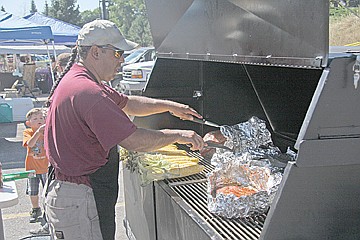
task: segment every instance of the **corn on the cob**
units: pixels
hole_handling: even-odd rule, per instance
[[[176,145],[172,144],[163,147],[157,150],[153,151],[154,153],[158,153],[168,155],[174,155],[187,156],[187,152],[184,150],[182,150],[178,149]]]
[[[196,165],[179,168],[170,169],[169,172],[172,176],[168,177],[171,178],[183,177],[199,173],[203,170],[204,170],[204,166],[196,164]]]
[[[147,153],[140,153],[128,156],[137,162],[140,175],[141,179],[143,185],[149,183],[149,181],[157,180],[161,180],[167,178],[175,178],[187,176],[194,174],[200,173],[204,168],[204,166],[199,165],[199,159],[194,157],[190,157],[185,150],[179,150],[175,145],[171,144],[155,151]]]

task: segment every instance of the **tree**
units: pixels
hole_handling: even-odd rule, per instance
[[[1,7],[1,11],[5,12],[5,9],[2,5]]]
[[[49,6],[47,1],[45,1],[45,5],[43,14],[46,16],[49,16]]]
[[[108,8],[110,16],[109,20],[114,21],[127,39],[137,42],[142,46],[148,46],[153,45],[150,30],[150,26],[147,18],[147,14],[144,0],[107,0],[109,6]],[[83,26],[86,23],[102,16],[99,8],[92,10],[87,10],[79,14],[79,6],[76,4],[77,0],[51,0],[51,5],[48,9],[48,14],[44,14],[79,26]],[[45,9],[47,5],[45,2]]]
[[[110,15],[110,20],[115,22],[127,39],[134,41],[138,43],[142,46],[146,46],[153,45],[151,36],[150,31],[150,27],[147,16],[146,8],[144,0],[113,0],[113,4],[109,7]]]
[[[31,6],[30,13],[32,13],[32,14],[36,12],[37,12],[37,10],[34,0],[31,1]]]
[[[140,10],[141,14],[138,14],[137,16],[132,23],[128,33],[132,40],[138,43],[142,46],[146,46],[153,45],[152,39],[150,31],[150,26],[147,18],[146,11],[145,11]]]
[[[81,27],[86,23],[94,20],[101,17],[101,13],[99,8],[97,8],[93,10],[86,10],[80,13],[81,17],[81,19],[79,23],[77,25]]]
[[[51,0],[51,5],[49,8],[49,12],[48,16],[76,25],[80,22],[80,16],[79,5],[77,4],[77,0]]]

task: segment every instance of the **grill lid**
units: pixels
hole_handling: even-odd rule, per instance
[[[231,62],[302,67],[318,67],[327,65],[329,25],[328,15],[329,11],[329,1],[325,0],[300,1],[296,0],[276,0],[268,1],[254,0],[250,1],[240,0],[146,0],[147,10],[154,42],[159,58],[167,58],[190,59],[210,61]]]

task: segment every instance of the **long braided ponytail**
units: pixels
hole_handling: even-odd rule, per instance
[[[50,92],[47,100],[45,104],[45,107],[49,107],[51,103],[51,98],[55,90],[60,82],[67,72],[68,72],[75,62],[78,52],[77,46],[75,46],[71,51],[71,55],[67,64],[64,70],[60,75],[58,79],[57,79],[52,87],[51,91]]]

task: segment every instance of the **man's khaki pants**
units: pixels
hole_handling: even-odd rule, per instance
[[[101,240],[103,239],[101,234],[98,215],[92,188],[82,184],[76,184],[58,180],[52,180],[49,185],[47,194],[44,205],[47,219],[50,228],[50,232],[53,239],[80,240]]]

